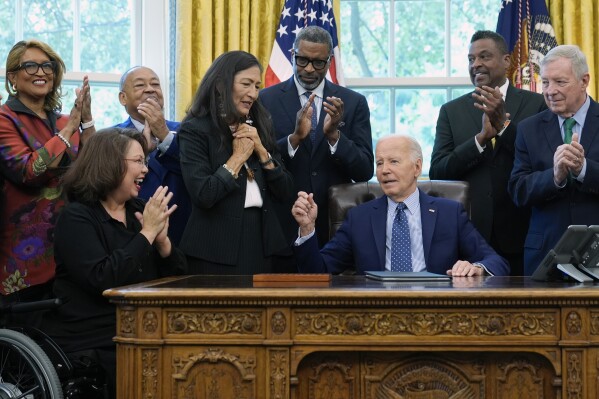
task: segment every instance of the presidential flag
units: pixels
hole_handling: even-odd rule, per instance
[[[344,85],[336,23],[333,14],[332,0],[286,0],[282,10],[269,63],[265,76],[265,86],[267,87],[289,79],[293,74],[291,59],[291,52],[294,40],[297,34],[302,28],[312,25],[320,26],[329,32],[333,41],[333,55],[327,75],[327,79],[337,84]]]
[[[521,88],[540,93],[542,89],[540,77],[540,61],[551,48],[557,46],[557,42],[547,9],[545,0],[502,0],[497,25],[496,32],[502,35],[506,40],[511,57],[511,65],[508,71],[508,77],[515,87]]]

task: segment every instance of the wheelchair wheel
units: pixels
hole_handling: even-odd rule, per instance
[[[29,399],[63,399],[61,385],[53,365],[41,348],[30,338],[18,332],[6,329],[0,329],[0,399],[14,399],[18,398]]]

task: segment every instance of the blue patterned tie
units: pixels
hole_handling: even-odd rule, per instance
[[[573,132],[573,128],[577,121],[573,118],[571,117],[566,119],[563,123],[564,127],[564,143],[566,144],[570,144],[572,139]]]
[[[313,111],[311,119],[311,124],[310,139],[312,144],[314,144],[316,137],[316,130],[318,122],[317,121],[317,116],[316,105],[314,101],[313,101],[311,105],[311,107]],[[311,96],[312,92],[308,91],[303,94],[309,99],[310,95]]]
[[[393,223],[392,229],[391,252],[391,267],[392,271],[407,272],[412,272],[411,245],[410,235],[407,218],[405,211],[406,205],[401,201],[396,208],[396,214]]]

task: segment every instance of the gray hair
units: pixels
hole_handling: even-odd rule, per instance
[[[297,50],[300,41],[302,40],[314,43],[322,44],[326,44],[329,50],[329,54],[332,54],[333,50],[333,45],[332,38],[328,31],[318,26],[313,25],[306,27],[302,28],[300,32],[296,36],[293,45],[294,50]]]
[[[137,65],[130,68],[124,72],[120,79],[119,86],[119,91],[123,91],[126,81],[128,77],[131,72],[142,67],[141,65]]]
[[[586,57],[577,45],[561,45],[555,47],[548,52],[541,61],[540,64],[541,68],[545,67],[546,65],[559,59],[560,58],[565,58],[571,60],[572,69],[574,74],[578,80],[581,80],[583,76],[589,72],[589,68],[587,62]]]

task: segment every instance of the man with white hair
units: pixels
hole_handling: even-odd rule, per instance
[[[456,201],[427,195],[418,189],[417,180],[422,170],[422,150],[417,141],[410,136],[400,135],[390,135],[379,140],[375,151],[376,175],[385,195],[351,209],[342,225],[333,238],[319,251],[314,233],[318,207],[312,195],[301,191],[291,211],[300,227],[300,236],[294,246],[300,272],[325,273],[340,273],[355,266],[357,272],[390,270],[395,271],[424,271],[455,276],[496,275],[509,275],[509,265],[486,242],[470,221],[464,207]]]
[[[541,73],[543,92],[548,109],[519,123],[515,146],[515,162],[507,189],[517,206],[532,206],[532,216],[524,247],[524,275],[531,275],[548,252],[558,241],[569,225],[584,225],[599,224],[599,133],[599,104],[589,97],[586,91],[590,78],[586,57],[576,45],[561,45],[550,50],[541,62]]]

